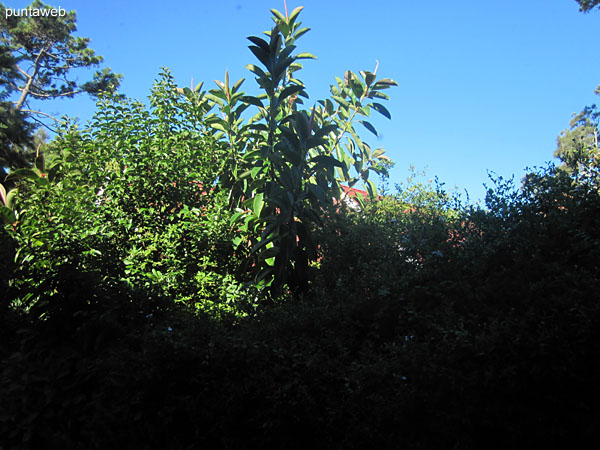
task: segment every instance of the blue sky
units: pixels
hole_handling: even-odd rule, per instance
[[[343,76],[344,70],[373,70],[379,60],[378,75],[396,80],[400,86],[388,91],[392,99],[386,104],[392,115],[392,122],[382,118],[373,122],[382,135],[378,139],[365,130],[364,137],[373,147],[383,146],[396,165],[391,174],[391,184],[405,180],[411,163],[419,170],[427,168],[428,179],[436,176],[450,188],[467,189],[472,200],[483,199],[488,170],[520,179],[526,167],[540,166],[553,159],[557,135],[568,126],[571,115],[600,99],[592,93],[600,83],[600,60],[597,56],[600,10],[583,15],[574,0],[495,0],[419,1],[289,0],[288,8],[305,7],[299,19],[312,30],[299,41],[299,50],[314,53],[319,60],[305,62],[302,77],[312,101],[327,97],[335,76]],[[49,4],[78,12],[78,35],[91,38],[90,47],[105,57],[105,65],[124,75],[121,92],[132,98],[145,99],[162,65],[170,68],[180,86],[189,86],[191,78],[212,88],[216,79],[222,80],[227,69],[231,79],[246,78],[245,90],[256,93],[253,75],[243,67],[254,60],[245,37],[260,34],[272,26],[270,8],[284,10],[283,0],[233,0],[163,1],[63,0]],[[42,104],[45,111],[80,117],[84,123],[93,114],[94,102],[82,97],[75,99]],[[4,0],[5,7],[25,7],[30,1]]]

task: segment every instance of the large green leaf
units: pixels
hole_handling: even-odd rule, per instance
[[[375,79],[376,77],[374,74],[368,71],[360,71],[361,74],[365,81],[365,83],[367,87],[371,85]]]
[[[210,124],[211,127],[224,132],[228,132],[227,131],[223,125],[223,124],[218,122],[214,122]]]
[[[371,107],[387,118],[390,119],[391,119],[391,115],[385,106],[379,103],[375,103],[375,102],[371,104]]]
[[[297,7],[291,12],[289,16],[288,23],[293,24],[304,7],[302,6],[298,6],[300,7]]]
[[[385,152],[386,151],[382,148],[380,148],[373,151],[372,156],[373,159],[378,158],[380,158]]]
[[[235,83],[231,89],[231,93],[234,94],[236,93],[241,86],[245,80],[246,79],[242,78]]]
[[[247,38],[249,40],[257,46],[268,52],[269,50],[269,44],[264,40],[258,37],[254,36],[251,36]]]
[[[303,28],[297,31],[294,36],[296,40],[298,39],[306,33],[311,30],[310,28],[306,27],[307,28]]]
[[[279,20],[285,22],[287,21],[285,16],[282,13],[275,9],[270,9],[271,13]]]
[[[358,122],[362,124],[366,127],[364,128],[366,128],[376,136],[378,136],[378,132],[377,131],[372,124],[367,121],[363,120],[362,120]]]
[[[385,89],[389,88],[393,86],[398,86],[398,83],[393,80],[389,79],[379,79],[372,87],[372,89],[375,90]]]
[[[27,178],[35,181],[40,178],[39,172],[33,169],[21,168],[22,169],[17,169],[13,171],[6,176],[5,181],[9,181],[16,180],[22,178]]]
[[[328,135],[329,133],[334,132],[338,130],[338,126],[334,124],[330,125],[327,125],[321,128],[316,131],[315,132],[313,136],[316,138],[320,138]]]
[[[365,89],[361,82],[358,80],[354,78],[353,77],[350,81],[350,86],[355,96],[359,99],[361,98],[363,94]]]
[[[346,100],[342,97],[341,96],[333,95],[332,97],[337,103],[346,108],[349,108],[350,106]]]
[[[253,204],[253,208],[254,214],[258,217],[260,217],[260,215],[264,206],[264,195],[263,193],[259,193],[254,197]]]
[[[367,96],[367,97],[372,99],[375,98],[379,98],[387,100],[389,100],[390,97],[386,94],[382,92],[371,90]]]
[[[328,155],[320,155],[315,157],[310,160],[310,163],[323,165],[326,166],[332,166],[330,167],[336,166],[342,168],[344,167],[343,163],[342,163],[332,156]]]
[[[375,185],[372,180],[366,180],[366,182],[365,184],[370,197],[371,198],[375,198],[377,195],[377,189]]]
[[[313,54],[305,52],[303,52],[296,55],[295,59],[317,59],[317,57]]]
[[[18,220],[17,219],[14,212],[12,210],[5,206],[0,206],[0,216],[2,220],[4,223],[9,225],[14,223]]]
[[[304,86],[293,85],[287,87],[279,94],[278,101],[278,105],[285,100],[285,98],[289,97],[295,94],[296,94],[304,89]]]
[[[263,65],[270,71],[272,70],[272,66],[270,58],[270,54],[262,48],[257,46],[249,46],[249,48],[252,52]]]
[[[264,71],[260,68],[252,64],[249,64],[245,66],[246,68],[261,78],[267,78],[267,76]]]
[[[265,260],[272,257],[276,256],[280,253],[280,249],[277,245],[272,247],[268,248],[261,252],[260,253],[259,257],[259,261]]]
[[[45,172],[45,159],[44,155],[40,153],[35,159],[35,163],[34,164],[37,169],[41,172]]]
[[[296,46],[294,45],[290,45],[288,46],[287,46],[279,53],[278,58],[282,60],[288,58],[292,52],[292,51],[296,49]]]

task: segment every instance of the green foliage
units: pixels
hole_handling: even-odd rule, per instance
[[[551,168],[530,173],[522,187],[498,178],[489,189],[486,207],[456,211],[436,187],[403,186],[430,200],[428,212],[447,204],[449,217],[458,216],[447,228],[462,234],[447,245],[444,257],[424,253],[419,265],[403,260],[404,252],[391,243],[395,228],[386,219],[420,220],[404,208],[401,197],[369,203],[369,216],[332,217],[327,223],[341,222],[322,276],[315,281],[314,295],[261,310],[230,328],[175,309],[167,309],[133,290],[111,298],[111,291],[94,284],[100,279],[73,275],[56,296],[65,305],[61,314],[38,324],[14,317],[4,320],[0,389],[5,393],[0,406],[0,445],[9,448],[190,448],[198,445],[209,448],[381,449],[570,447],[582,447],[595,438],[600,421],[597,391],[600,317],[598,265],[600,258],[600,199],[597,192],[577,183],[563,171]],[[438,232],[439,223],[423,223],[421,232],[431,246],[447,242]],[[66,305],[73,296],[85,305],[76,316]],[[330,287],[330,280],[342,274],[347,277]]]
[[[25,149],[32,144],[32,140],[33,126],[26,119],[26,114],[15,109],[11,102],[5,101],[0,101],[0,177],[3,181],[7,174],[5,168],[27,167],[29,160],[28,155]]]
[[[20,169],[9,175],[9,179],[23,178],[28,181],[19,186],[20,193],[13,210],[18,221],[12,234],[18,243],[18,270],[13,283],[18,293],[17,302],[26,306],[53,292],[60,281],[62,270],[80,270],[97,274],[109,285],[125,283],[134,289],[141,289],[153,296],[163,296],[201,308],[234,310],[233,305],[245,291],[233,275],[237,262],[233,252],[225,194],[217,188],[216,181],[222,170],[223,146],[204,133],[204,125],[196,120],[196,106],[180,95],[170,74],[165,71],[153,89],[149,110],[141,104],[106,94],[100,98],[97,112],[89,127],[81,131],[71,128],[65,130],[46,150],[51,162],[48,170],[41,162],[33,169]]]
[[[600,129],[600,110],[595,104],[587,107],[580,113],[574,116],[570,123],[570,128],[562,132],[557,140],[558,146],[554,155],[560,159],[564,164],[564,168],[580,181],[584,181],[599,185],[598,179],[600,166],[600,147],[599,143]],[[596,91],[596,94],[600,95],[600,85]]]
[[[83,130],[67,125],[53,142],[40,148],[33,168],[12,171],[8,179],[17,189],[0,189],[4,224],[0,233],[0,448],[156,448],[417,449],[440,448],[578,448],[597,437],[600,421],[597,381],[600,376],[600,278],[600,193],[591,179],[554,167],[530,171],[518,187],[512,179],[492,178],[484,206],[465,205],[438,182],[420,182],[414,171],[395,195],[373,196],[358,210],[350,210],[342,198],[340,183],[356,184],[371,172],[384,172],[388,161],[355,136],[354,119],[387,111],[371,103],[391,81],[375,81],[375,74],[348,75],[333,88],[334,98],[302,111],[305,88],[296,76],[300,55],[291,47],[302,34],[296,9],[288,16],[273,10],[276,27],[264,39],[250,38],[262,68],[252,67],[265,94],[251,98],[240,91],[242,80],[231,85],[228,76],[208,93],[201,85],[179,89],[166,69],[155,84],[148,106],[107,93],[99,97],[97,115]],[[266,303],[243,267],[253,263],[271,286],[271,302]],[[250,106],[258,108],[258,115],[246,121]],[[287,301],[286,286],[294,290],[295,301]],[[307,284],[306,266],[315,274]]]
[[[580,6],[580,11],[586,13],[587,13],[591,11],[596,7],[600,7],[600,0],[576,0],[577,2]]]
[[[36,16],[8,14],[5,6],[0,4],[0,182],[4,183],[6,175],[5,169],[30,168],[34,153],[40,148],[32,132],[40,125],[48,127],[44,120],[50,119],[58,124],[60,120],[42,111],[36,110],[30,101],[42,101],[60,98],[69,98],[84,92],[94,95],[106,90],[113,90],[118,87],[121,76],[113,73],[107,68],[97,71],[90,82],[80,82],[72,73],[78,69],[97,67],[103,59],[88,47],[89,39],[75,36],[76,28],[76,13],[62,10],[63,14],[55,16],[40,15]],[[51,10],[51,6],[36,0],[26,8],[37,10]],[[13,187],[10,183],[4,184],[5,190]]]
[[[322,101],[310,111],[301,110],[301,97],[308,97],[303,84],[297,77],[301,60],[315,58],[309,53],[295,53],[297,40],[309,30],[296,21],[302,8],[297,8],[287,18],[273,9],[274,29],[266,33],[268,41],[255,37],[249,38],[253,45],[249,47],[265,69],[248,65],[264,94],[254,97],[240,91],[243,79],[230,86],[227,72],[224,82],[217,82],[218,89],[202,92],[202,84],[191,88],[178,89],[170,85],[156,91],[151,100],[153,118],[140,105],[123,102],[107,94],[100,99],[98,113],[90,131],[79,138],[90,150],[71,149],[71,143],[59,145],[77,154],[78,171],[84,174],[87,183],[110,198],[128,199],[125,214],[141,220],[145,212],[159,208],[167,224],[177,222],[164,215],[165,210],[178,213],[184,198],[165,199],[163,185],[172,183],[189,197],[194,189],[189,178],[183,188],[172,157],[179,158],[192,178],[211,191],[216,183],[228,196],[227,202],[233,213],[229,224],[240,231],[233,241],[259,286],[269,286],[276,295],[286,286],[298,292],[307,288],[309,263],[318,256],[312,231],[322,223],[321,214],[342,191],[340,182],[352,186],[362,180],[372,198],[376,195],[375,183],[368,178],[371,171],[385,176],[391,164],[383,149],[374,150],[358,136],[355,127],[356,117],[368,117],[373,110],[390,119],[390,113],[377,99],[389,98],[381,91],[397,84],[389,79],[376,80],[376,73],[361,72],[362,81],[350,71],[331,88],[332,100]],[[214,145],[223,151],[207,152],[213,160],[192,155],[185,161],[174,153],[155,160],[156,146],[163,148],[173,146],[173,137],[187,143],[191,135],[214,139]],[[153,271],[158,268],[141,263],[129,264],[163,286],[181,283],[179,279],[164,280]],[[155,242],[149,235],[157,224],[133,227],[144,232],[145,248],[154,248]],[[246,122],[244,114],[249,107],[259,108],[257,114]],[[28,176],[36,181],[39,176],[32,172],[15,172],[11,177]],[[107,168],[99,170],[98,161],[112,161]],[[363,120],[362,124],[370,131],[377,134],[372,124]],[[193,170],[211,172],[212,178],[201,172],[193,178]],[[131,191],[120,182],[126,174]],[[145,143],[148,133],[159,141]],[[69,16],[68,34],[73,26],[74,17]],[[143,260],[153,259],[150,254],[141,252]],[[131,161],[131,147],[136,149],[136,159]],[[60,163],[51,175],[64,171]],[[146,175],[151,171],[157,174],[158,179]],[[216,106],[221,116],[210,111]],[[71,95],[62,89],[57,95]],[[219,210],[217,217],[223,218],[224,212]],[[86,48],[86,55],[95,58]]]
[[[434,185],[417,181],[418,174],[412,169],[406,183],[396,185],[397,195],[388,195],[367,203],[359,211],[332,210],[326,221],[320,241],[322,241],[319,284],[339,297],[359,295],[374,301],[396,295],[402,295],[402,289],[411,280],[417,279],[429,272],[434,273],[458,251],[459,229],[463,227],[465,208],[458,199],[446,192],[441,184]]]
[[[19,98],[16,103],[16,110],[23,110],[28,104],[28,96],[40,100],[45,100],[60,97],[71,97],[82,92],[97,95],[100,91],[113,90],[119,85],[120,75],[114,75],[108,68],[95,73],[92,81],[81,83],[68,77],[72,69],[96,67],[102,62],[102,57],[97,55],[88,47],[89,39],[72,36],[76,29],[76,15],[74,11],[66,12],[61,16],[42,15],[33,17],[26,15],[18,16],[7,14],[5,5],[0,5],[2,26],[0,41],[13,55],[15,69],[6,80],[12,90],[19,92]],[[50,6],[36,0],[27,8],[39,10],[50,10]]]
[[[388,99],[381,91],[397,84],[389,79],[376,80],[375,73],[361,72],[362,81],[350,71],[331,88],[332,100],[321,101],[309,111],[300,109],[304,98],[308,98],[305,87],[297,75],[302,66],[299,60],[316,58],[311,53],[295,53],[297,40],[308,31],[297,19],[301,11],[301,6],[287,16],[272,9],[275,27],[266,34],[268,40],[250,36],[250,49],[262,66],[248,65],[248,69],[255,74],[257,83],[264,93],[258,96],[247,96],[238,90],[244,80],[239,80],[230,88],[227,73],[225,82],[217,82],[218,89],[210,91],[210,97],[218,106],[224,118],[209,119],[212,126],[226,137],[230,150],[229,164],[220,184],[229,189],[235,211],[231,221],[249,234],[250,263],[257,283],[269,286],[274,294],[280,293],[285,285],[299,293],[307,288],[309,262],[315,260],[317,255],[313,231],[322,224],[322,210],[342,194],[340,183],[347,182],[351,187],[361,179],[373,198],[376,194],[375,184],[369,178],[369,173],[387,174],[388,160],[382,149],[372,151],[369,145],[360,139],[354,127],[356,117],[368,117],[373,110],[390,119],[389,111],[374,99]],[[241,114],[250,106],[258,107],[258,113],[245,124]],[[371,132],[378,134],[370,123],[362,120],[362,124]]]

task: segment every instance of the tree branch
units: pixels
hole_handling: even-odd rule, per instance
[[[33,116],[30,116],[31,119],[50,131],[54,133],[58,133],[58,130],[51,127],[39,119]],[[44,115],[52,119],[58,123],[62,123],[63,122],[45,113],[39,111],[25,110],[31,113],[40,114]]]
[[[64,92],[66,93],[48,94],[44,94],[36,92],[29,92],[29,96],[30,95],[37,98],[54,98],[66,96],[70,96],[78,94],[85,91],[81,90],[74,90],[76,91]]]
[[[58,123],[62,123],[63,121],[54,117],[53,116],[43,112],[35,110],[27,109],[23,109],[22,112],[24,112],[32,114],[37,114],[42,115],[51,119]],[[32,117],[35,121],[36,119]]]
[[[24,103],[29,93],[30,88],[33,81],[38,72],[41,58],[44,51],[43,48],[38,54],[35,60],[33,65],[34,69],[25,86],[22,91],[21,97],[19,99],[16,104],[16,109],[21,110]]]
[[[31,76],[25,71],[17,64],[15,66],[20,73],[24,75],[28,80]]]

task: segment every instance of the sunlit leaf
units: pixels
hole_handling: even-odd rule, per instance
[[[382,148],[378,149],[377,148],[374,152],[373,150],[372,157],[373,159],[381,157],[385,152],[386,151]]]
[[[227,132],[227,131],[221,123],[217,122],[214,122],[210,124],[211,127],[220,131]]]
[[[255,215],[259,217],[263,208],[264,204],[264,195],[263,193],[259,193],[254,197],[253,204],[253,210]]]
[[[301,11],[303,10],[303,6],[300,6],[296,8],[290,13],[288,21],[291,24],[293,24]]]
[[[302,52],[295,56],[295,59],[318,59],[315,55],[310,53],[304,52]]]
[[[276,23],[281,33],[282,33],[286,38],[289,34],[290,29],[286,21],[276,21]]]
[[[372,99],[375,98],[379,98],[389,100],[390,97],[386,94],[382,92],[378,91],[371,90],[367,96],[367,97]]]
[[[371,180],[366,180],[366,185],[365,183],[370,198],[375,198],[377,195],[377,189],[373,181]]]
[[[235,83],[231,89],[231,93],[234,94],[237,92],[237,91],[241,86],[244,82],[245,80],[246,79],[242,78]]]
[[[307,28],[303,28],[297,31],[294,36],[296,40],[297,39],[298,39],[306,33],[311,30],[310,28],[306,27]]]
[[[344,75],[344,81],[345,85],[349,85],[351,80],[356,77],[355,76],[354,73],[349,70],[347,70]]]
[[[266,78],[267,76],[264,71],[260,68],[252,64],[249,64],[245,66],[245,67],[252,72],[261,78]]]
[[[334,95],[331,97],[339,104],[347,108],[351,107],[350,106],[346,100],[340,96]]]

